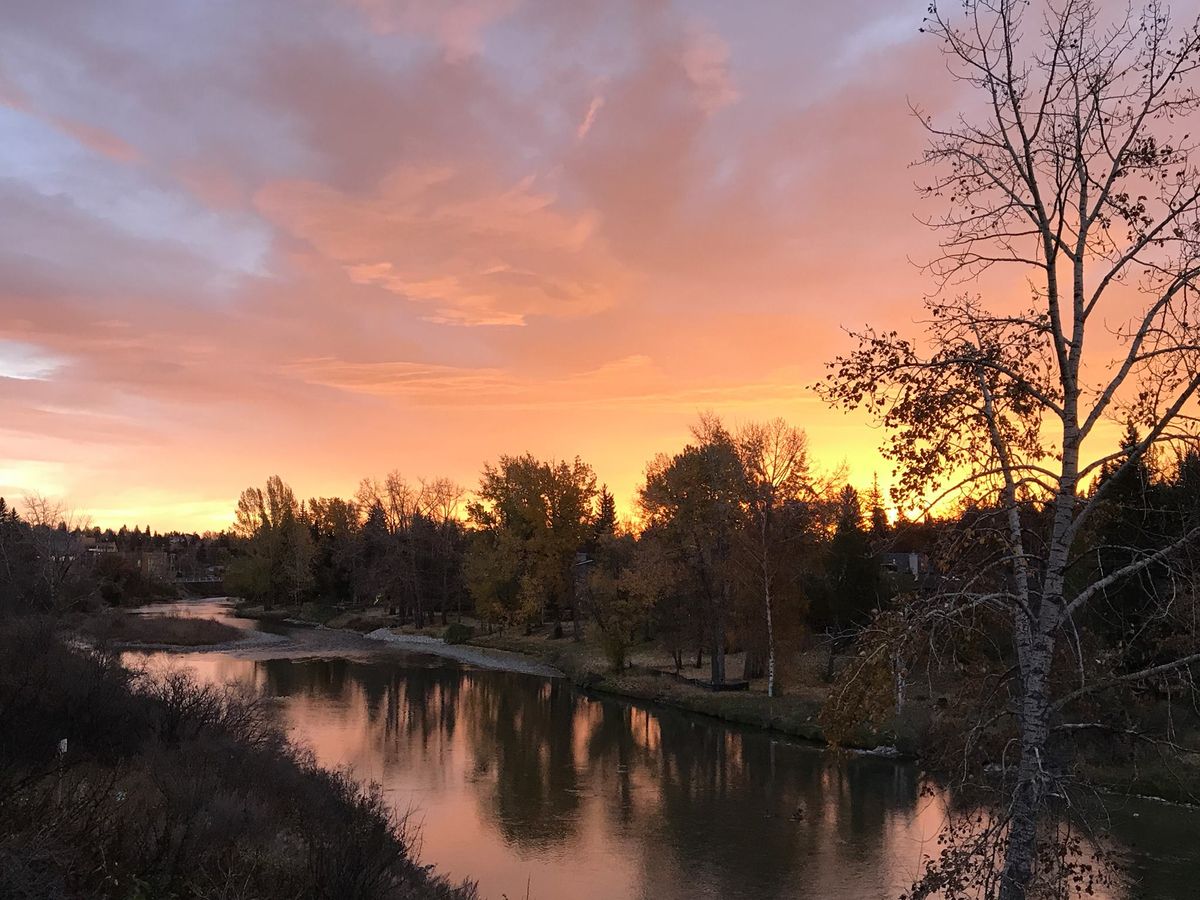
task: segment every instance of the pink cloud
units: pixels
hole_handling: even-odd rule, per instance
[[[589,105],[587,111],[576,132],[576,137],[579,141],[584,139],[595,123],[596,118],[603,106],[605,101],[602,95],[594,96]]]
[[[740,95],[733,83],[729,69],[730,63],[730,49],[721,36],[705,27],[693,26],[689,30],[680,56],[683,69],[694,86],[697,102],[706,112],[712,113],[736,101]]]
[[[795,395],[790,373],[774,373],[775,379],[732,383],[725,379],[704,379],[708,382],[682,385],[657,366],[650,357],[638,355],[609,361],[597,367],[554,378],[519,375],[505,369],[452,366],[399,361],[358,363],[330,358],[301,360],[288,369],[309,382],[348,391],[379,396],[404,397],[420,405],[456,408],[482,407],[490,409],[547,410],[584,405],[593,408],[635,405],[639,410],[658,409],[687,413],[712,406],[760,405]]]
[[[620,291],[621,272],[595,235],[594,215],[559,209],[555,195],[537,188],[531,177],[509,186],[496,185],[495,179],[447,167],[398,167],[370,195],[350,194],[316,182],[277,182],[264,186],[254,197],[258,209],[282,230],[310,246],[314,252],[342,267],[350,283],[377,286],[429,310],[422,314],[431,321],[470,325],[521,325],[531,316],[571,319],[592,314],[610,306]]]
[[[133,145],[107,129],[78,120],[53,114],[37,108],[22,89],[0,71],[0,104],[27,114],[43,121],[58,131],[95,153],[121,163],[135,163],[142,159],[141,153]]]
[[[120,163],[136,163],[142,159],[141,153],[132,145],[118,136],[104,129],[82,122],[69,120],[59,117],[53,117],[48,120],[62,132],[69,135],[81,144],[94,152]]]
[[[482,32],[488,25],[509,15],[520,5],[520,0],[347,0],[366,14],[374,29],[384,34],[400,31],[433,37],[440,44],[448,61],[458,61],[478,53],[481,47]]]
[[[202,162],[190,162],[179,165],[176,169],[176,174],[182,184],[200,201],[211,208],[219,210],[234,210],[245,206],[249,199],[245,188],[238,178],[216,166]]]

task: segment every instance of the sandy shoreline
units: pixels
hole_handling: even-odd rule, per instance
[[[518,654],[484,649],[472,646],[446,643],[443,639],[420,635],[397,634],[384,627],[362,635],[367,639],[384,643],[395,648],[411,652],[432,654],[481,668],[501,670],[548,677],[563,677],[564,673],[553,667]]]

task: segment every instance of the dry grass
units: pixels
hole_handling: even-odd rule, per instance
[[[103,644],[126,644],[192,647],[220,644],[238,640],[245,636],[245,632],[235,627],[214,620],[176,616],[155,616],[137,615],[117,610],[109,610],[84,616],[68,622],[69,628],[92,643]]]

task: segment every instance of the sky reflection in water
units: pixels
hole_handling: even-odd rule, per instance
[[[410,811],[422,824],[422,858],[455,877],[475,877],[487,898],[530,896],[534,900],[622,898],[887,898],[908,887],[923,853],[937,853],[935,835],[942,820],[941,799],[922,795],[917,768],[865,757],[844,758],[757,732],[735,730],[698,716],[582,696],[564,682],[503,672],[468,670],[431,657],[391,653],[359,658],[253,660],[201,653],[150,656],[149,667],[184,666],[210,682],[240,681],[275,699],[291,735],[310,747],[324,766],[350,766],[358,777],[379,782],[397,811]],[[1117,819],[1118,832],[1155,849],[1166,864],[1143,862],[1141,897],[1184,898],[1186,873],[1200,870],[1187,833],[1194,834],[1198,817],[1189,811],[1155,805],[1151,814]]]

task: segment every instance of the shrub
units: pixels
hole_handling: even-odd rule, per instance
[[[68,647],[45,621],[0,619],[0,880],[5,898],[155,897],[362,898],[465,900],[474,896],[473,887],[454,887],[414,861],[415,832],[390,812],[377,790],[362,787],[344,772],[327,772],[288,742],[267,705],[232,690],[200,685],[178,673],[158,680],[124,670],[110,654]],[[59,756],[58,740],[68,738],[67,754]]]
[[[460,622],[456,622],[447,626],[443,634],[443,640],[448,644],[460,644],[464,643],[472,637],[474,633],[474,629],[470,626]]]

